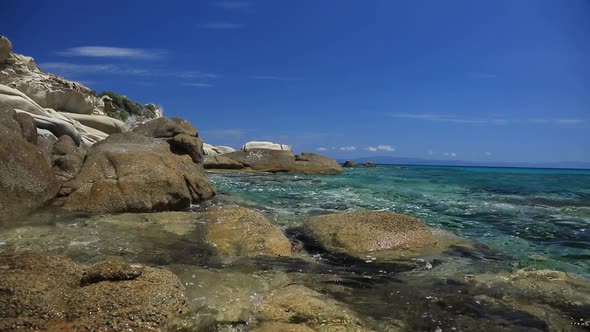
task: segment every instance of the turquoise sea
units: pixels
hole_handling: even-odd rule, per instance
[[[298,224],[307,216],[331,212],[363,210],[384,210],[400,212],[417,217],[432,227],[444,229],[466,238],[480,242],[501,253],[511,257],[510,264],[520,267],[549,268],[590,276],[590,170],[428,166],[378,165],[374,168],[348,168],[343,174],[331,176],[279,174],[223,173],[209,175],[222,196],[231,193],[226,199],[263,210],[274,217],[275,222],[291,226]]]

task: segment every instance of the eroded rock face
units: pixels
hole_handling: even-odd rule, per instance
[[[101,115],[93,115],[62,112],[59,113],[68,118],[79,122],[84,125],[95,129],[107,134],[121,133],[127,131],[124,122],[107,116]]]
[[[348,308],[327,296],[300,285],[290,285],[274,291],[265,299],[256,312],[256,318],[263,322],[259,328],[260,331],[267,331],[269,326],[281,326],[290,330],[297,331],[369,331],[369,329],[365,328],[362,321]]]
[[[246,152],[240,151],[224,154],[223,157],[232,159],[242,164],[245,168],[256,171],[269,172],[284,172],[310,174],[336,174],[342,172],[342,167],[334,160],[318,154],[310,153],[303,153],[299,155],[294,155],[290,152],[286,151],[263,149],[254,149]]]
[[[84,159],[86,152],[83,148],[78,147],[70,137],[66,135],[59,138],[53,145],[51,154],[52,166],[58,180],[63,182],[71,180],[79,173],[83,165]]]
[[[110,330],[157,330],[166,323],[187,309],[184,288],[176,276],[169,271],[157,268],[143,267],[141,274],[133,278],[104,278],[90,283],[81,281],[85,279],[85,267],[61,257],[35,253],[20,253],[13,256],[0,256],[0,279],[2,283],[0,294],[0,330],[5,331],[22,329],[31,330],[69,331]],[[107,262],[90,267],[86,272],[97,270],[97,265],[114,266]]]
[[[36,132],[32,118],[26,114],[18,114],[12,111],[0,111],[0,223],[16,219],[41,206],[54,197],[59,187],[50,165],[42,149],[35,145],[37,138]]]
[[[82,168],[76,179],[65,184],[62,193],[68,196],[64,205],[64,209],[99,213],[110,212],[144,212],[186,209],[193,203],[212,198],[215,194],[214,188],[204,176],[202,166],[193,162],[188,155],[172,154],[169,142],[133,133],[112,134],[89,150]]]
[[[21,91],[33,100],[43,108],[51,108],[57,111],[86,114],[103,114],[104,103],[96,96],[95,92],[79,83],[67,80],[61,77],[45,72],[38,68],[33,59],[34,58],[12,53],[12,46],[9,40],[5,36],[0,36],[0,84],[4,84]]]
[[[350,254],[354,256],[377,251],[397,249],[412,249],[436,245],[436,241],[431,232],[422,222],[415,218],[405,215],[392,212],[380,211],[363,211],[357,212],[323,215],[310,218],[302,227],[303,233],[318,245],[330,252]]]
[[[227,153],[233,152],[236,150],[235,149],[228,146],[214,146],[210,144],[204,143],[203,145],[204,155],[209,156],[215,156]]]
[[[220,254],[230,256],[290,256],[292,255],[290,242],[278,227],[273,225],[259,212],[240,207],[220,208],[212,208],[208,210],[204,217],[204,219],[207,224],[207,239],[216,249]]]

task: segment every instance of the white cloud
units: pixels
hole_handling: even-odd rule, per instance
[[[443,156],[452,157],[456,157],[457,155],[457,153],[453,152],[446,152],[442,153]]]
[[[373,147],[371,146],[366,149],[372,152],[381,151],[393,152],[396,149],[390,145],[386,145],[384,144],[382,145],[378,145],[375,147]]]
[[[116,66],[111,65],[107,64],[77,64],[62,62],[49,62],[47,63],[40,63],[39,67],[47,71],[56,71],[70,73],[80,73],[103,72],[112,72],[116,70]]]
[[[398,118],[404,118],[420,120],[442,122],[456,123],[471,124],[490,124],[501,125],[510,122],[510,120],[502,118],[497,117],[493,118],[469,118],[461,117],[453,115],[449,115],[426,113],[391,113],[390,116]]]
[[[328,149],[324,147],[320,147],[315,150],[322,151],[327,151]]]
[[[157,59],[164,55],[167,51],[159,50],[154,50],[131,48],[112,47],[104,46],[81,46],[67,49],[57,53],[66,56],[94,57],[109,58],[121,58],[144,59]]]
[[[216,22],[212,23],[200,24],[199,27],[203,29],[222,30],[235,29],[239,29],[244,27],[244,25],[243,24],[239,24],[226,22]]]
[[[340,150],[343,151],[355,151],[357,149],[356,146],[343,146],[345,147],[340,147]]]
[[[572,124],[579,124],[585,122],[585,121],[581,119],[566,118],[556,119],[538,118],[534,118],[532,119],[528,119],[528,122],[542,124],[567,124],[565,125]]]
[[[188,86],[202,88],[206,88],[213,87],[213,85],[208,83],[203,83],[197,82],[199,83],[185,83],[182,85]]]
[[[251,7],[252,3],[245,1],[217,1],[213,3],[214,6],[226,9],[245,9]]]
[[[493,154],[490,152],[485,152],[484,154],[487,156],[491,156]]]

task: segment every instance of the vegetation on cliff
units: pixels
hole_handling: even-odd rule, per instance
[[[130,116],[134,116],[152,119],[156,117],[158,112],[158,107],[153,104],[142,105],[139,103],[132,100],[125,96],[123,96],[111,91],[104,91],[99,94],[98,97],[108,96],[112,102],[112,107],[107,107],[105,104],[105,114],[111,117],[124,121],[126,121]]]

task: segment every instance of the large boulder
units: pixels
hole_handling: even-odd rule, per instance
[[[378,251],[411,249],[432,246],[436,245],[436,241],[431,231],[418,219],[398,213],[383,211],[361,211],[357,212],[331,214],[312,217],[303,225],[302,230],[305,236],[327,251],[352,255],[356,256]]]
[[[342,166],[346,168],[354,168],[358,166],[358,163],[354,161],[352,161],[348,160],[344,162]]]
[[[246,169],[265,172],[283,172],[313,174],[336,174],[342,172],[342,167],[334,160],[318,154],[310,153],[303,153],[299,155],[295,155],[290,152],[286,151],[263,149],[256,149],[247,151],[236,151],[222,156],[240,162]]]
[[[52,166],[58,180],[63,182],[71,180],[76,177],[82,168],[86,152],[84,149],[77,146],[70,136],[66,135],[62,136],[53,143],[51,154],[51,158]]]
[[[11,256],[0,256],[0,279],[2,283],[0,294],[0,330],[5,331],[25,330],[62,331],[120,331],[124,330],[153,331],[158,330],[187,309],[187,303],[182,284],[174,274],[164,269],[128,264],[118,261],[105,261],[89,267],[82,266],[64,258],[34,253],[21,253]]]
[[[0,223],[16,219],[41,206],[54,197],[58,190],[59,186],[49,163],[42,149],[36,146],[37,138],[36,132],[32,118],[24,113],[18,114],[13,111],[0,111]]]
[[[248,142],[242,146],[241,150],[247,152],[251,150],[258,149],[265,149],[283,151],[293,152],[292,147],[289,145],[277,143],[268,142],[264,141],[251,141],[249,142]]]
[[[232,207],[228,208],[210,208],[207,212],[204,217],[207,227],[207,241],[213,245],[220,254],[233,257],[238,256],[291,256],[292,254],[290,241],[286,237],[279,228],[273,225],[259,212],[240,207]]]
[[[186,134],[190,136],[198,137],[198,130],[187,121],[183,119],[175,117],[171,118],[161,117],[138,125],[133,131],[144,136],[158,138],[172,138],[179,134]]]
[[[6,37],[0,36],[0,84],[4,84],[21,91],[33,100],[43,108],[51,108],[58,111],[86,114],[103,114],[103,109],[104,105],[101,99],[96,96],[95,92],[79,83],[67,80],[61,77],[45,72],[38,68],[33,59],[33,58],[13,53],[11,43]]]
[[[188,208],[190,204],[212,198],[215,194],[214,188],[204,175],[202,166],[193,162],[189,156],[172,153],[170,146],[166,140],[157,139],[129,132],[129,133],[114,134],[95,145],[89,150],[82,168],[77,178],[63,185],[62,194],[68,196],[64,205],[65,209],[100,213],[105,212],[145,212],[169,210],[180,210]]]

